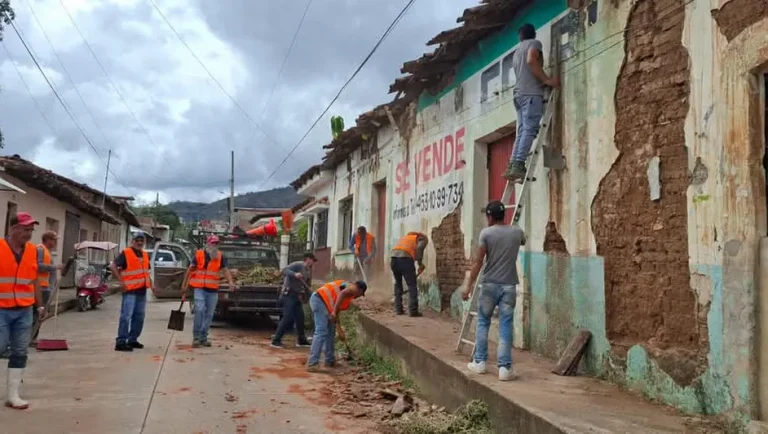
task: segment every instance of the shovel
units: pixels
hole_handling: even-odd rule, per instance
[[[182,331],[184,330],[185,314],[183,310],[183,303],[187,300],[183,296],[178,310],[173,310],[171,313],[168,324],[168,330]]]
[[[337,326],[336,324],[338,335],[339,333],[339,338],[341,339],[344,344],[347,351],[347,356],[344,358],[348,361],[356,361],[356,359],[353,352],[346,339],[345,333],[340,323],[337,322]]]

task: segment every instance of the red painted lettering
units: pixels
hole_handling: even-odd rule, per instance
[[[454,141],[453,136],[449,135],[442,140],[443,154],[443,173],[447,174],[453,169],[454,163],[455,152],[454,151]]]
[[[432,147],[432,152],[433,156],[432,160],[433,164],[433,176],[437,177],[442,176],[444,172],[443,161],[443,154],[442,150],[443,140],[439,142],[435,142],[431,145]]]
[[[432,177],[431,171],[432,167],[432,162],[430,153],[432,148],[431,146],[428,146],[423,149],[422,154],[422,160],[423,180],[425,183],[430,181]]]
[[[455,169],[460,169],[464,167],[466,163],[463,156],[464,146],[465,128],[463,127],[456,132],[455,155],[456,155],[455,162]]]
[[[423,148],[416,153],[415,168],[415,182],[418,186],[421,182],[421,178],[423,171]]]
[[[399,194],[404,190],[403,185],[403,173],[402,175],[403,167],[403,163],[399,163],[396,167],[395,174],[395,194]]]

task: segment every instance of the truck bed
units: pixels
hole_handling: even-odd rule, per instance
[[[226,316],[229,314],[258,313],[263,313],[269,315],[280,315],[282,312],[282,304],[280,298],[281,285],[247,285],[241,286],[235,291],[231,290],[228,285],[221,285],[219,291],[219,303],[217,307],[217,313],[221,316]]]

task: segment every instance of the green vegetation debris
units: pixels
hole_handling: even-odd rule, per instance
[[[279,269],[271,267],[256,266],[248,270],[239,270],[236,276],[233,276],[238,285],[281,285],[284,281]]]
[[[425,414],[419,413],[409,415],[396,421],[397,431],[406,434],[494,434],[489,417],[488,405],[479,400],[474,400],[459,408],[454,414],[435,412]]]

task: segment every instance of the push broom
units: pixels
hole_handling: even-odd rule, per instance
[[[54,301],[55,305],[54,310],[54,316],[53,339],[39,339],[37,347],[37,351],[63,351],[68,350],[68,345],[65,339],[56,339],[57,334],[59,299],[59,281],[57,281],[54,290]],[[65,266],[61,276],[65,275],[71,265],[72,259],[70,259]],[[42,321],[39,321],[37,326],[38,328],[42,325]]]

